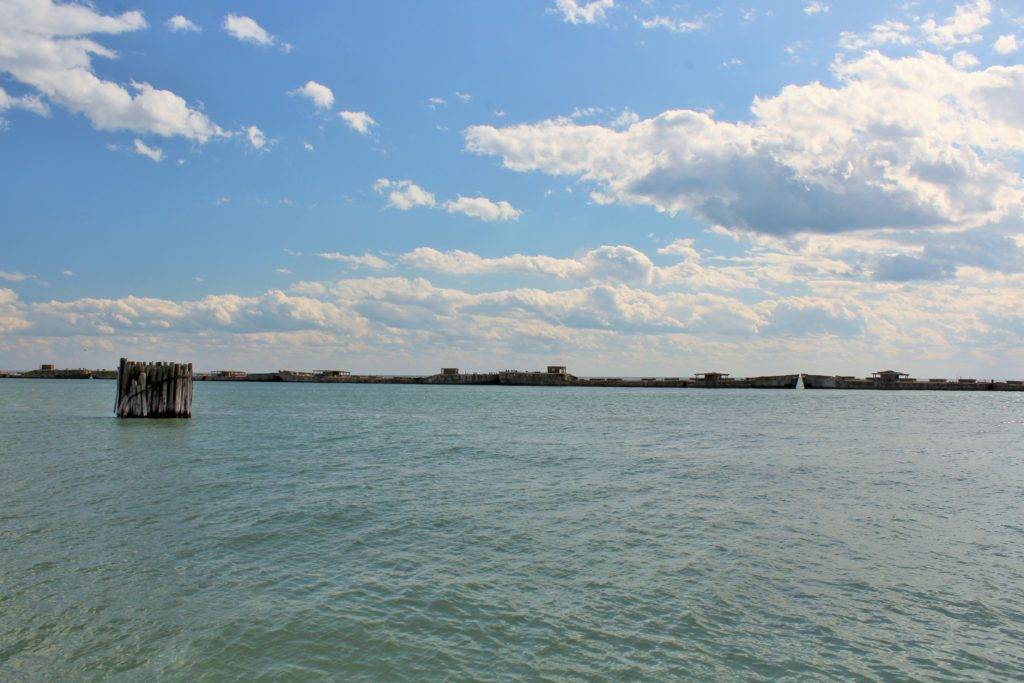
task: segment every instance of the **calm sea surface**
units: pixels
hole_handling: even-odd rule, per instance
[[[113,382],[0,380],[0,680],[178,679],[534,680],[895,678],[1012,680],[1024,673],[1024,394],[613,389],[196,383],[193,420],[121,421],[112,418]]]

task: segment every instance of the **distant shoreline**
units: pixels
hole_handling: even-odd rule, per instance
[[[339,370],[312,372],[284,370],[264,373],[251,373],[240,371],[220,371],[194,374],[194,381],[209,382],[264,382],[346,384],[380,384],[583,387],[796,389],[802,383],[804,389],[976,391],[1024,391],[1024,381],[1016,380],[995,381],[964,378],[950,380],[939,378],[920,380],[895,371],[881,371],[865,378],[799,373],[739,378],[716,372],[699,373],[688,378],[674,377],[581,377],[570,374],[564,366],[549,366],[546,371],[507,370],[481,373],[464,373],[455,368],[447,368],[434,375],[381,375],[355,374]],[[115,370],[61,369],[48,367],[20,373],[0,372],[0,378],[18,379],[117,379]]]

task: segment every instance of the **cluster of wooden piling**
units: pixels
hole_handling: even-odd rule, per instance
[[[191,406],[193,394],[193,364],[159,362],[151,363],[131,361],[121,357],[117,377],[117,396],[114,413],[121,418],[136,417],[150,418],[169,417],[186,418],[191,417]]]

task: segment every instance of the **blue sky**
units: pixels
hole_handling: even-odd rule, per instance
[[[1017,3],[667,3],[617,0],[462,3],[97,2],[86,6],[34,0],[0,0],[0,206],[0,367],[28,367],[47,360],[64,365],[111,366],[120,354],[193,360],[203,367],[342,367],[370,371],[429,371],[442,364],[482,368],[566,363],[582,373],[680,374],[713,366],[736,372],[808,371],[867,372],[889,364],[920,373],[1021,375],[1022,195],[1024,10]]]

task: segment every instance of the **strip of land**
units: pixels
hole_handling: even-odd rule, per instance
[[[356,374],[343,370],[326,370],[313,372],[290,370],[256,373],[233,370],[223,370],[194,374],[195,381],[225,382],[296,382],[319,383],[469,385],[613,387],[795,389],[802,383],[805,389],[859,389],[966,391],[1024,391],[1024,380],[983,380],[971,378],[946,379],[942,378],[916,379],[895,370],[880,371],[864,378],[834,375],[793,374],[760,376],[739,378],[720,372],[698,373],[688,377],[579,377],[568,372],[566,366],[548,366],[545,371],[503,370],[494,372],[462,372],[457,368],[444,368],[436,374],[422,375],[392,375]],[[117,370],[59,369],[52,365],[43,365],[39,369],[21,372],[0,372],[0,378],[45,379],[117,379]]]

